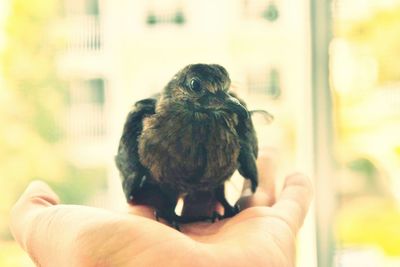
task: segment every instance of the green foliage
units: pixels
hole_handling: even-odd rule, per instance
[[[80,204],[85,203],[90,200],[91,195],[92,196],[100,190],[103,189],[105,190],[106,184],[106,176],[105,178],[106,170],[103,168],[98,168],[82,169],[72,165],[67,166],[66,176],[65,180],[59,181],[50,181],[49,183],[52,188],[56,191],[59,196],[62,203],[75,204]]]
[[[57,120],[60,116],[62,101],[62,94],[59,92],[66,87],[57,77],[55,56],[60,48],[56,45],[54,36],[52,33],[52,28],[57,10],[57,1],[35,0],[31,1],[13,0],[11,3],[11,15],[7,22],[7,45],[2,60],[7,89],[13,91],[21,100],[21,104],[30,108],[24,115],[24,123],[28,124],[45,140],[51,142],[56,142],[62,137]]]
[[[355,245],[363,245],[368,244],[377,246],[383,249],[386,254],[390,256],[400,256],[400,248],[398,244],[400,243],[400,237],[398,227],[400,223],[400,213],[398,209],[391,200],[384,199],[380,199],[369,197],[365,197],[365,198],[353,201],[355,203],[348,203],[347,206],[338,213],[336,223],[336,233],[342,244]]]
[[[7,225],[9,209],[30,181],[36,179],[41,179],[47,181],[61,197],[63,203],[82,203],[88,200],[98,188],[104,186],[104,179],[105,170],[101,169],[87,170],[80,170],[68,163],[65,153],[63,139],[62,121],[65,103],[65,83],[57,76],[56,57],[61,48],[55,35],[54,28],[60,1],[36,0],[10,0],[10,14],[7,20],[6,31],[6,46],[0,57],[0,62],[4,84],[0,84],[0,169],[1,173],[0,184],[1,191],[0,198],[0,239],[11,238]],[[13,266],[6,264],[2,264],[0,254],[0,266]]]
[[[56,122],[61,110],[59,106],[60,100],[58,88],[62,87],[62,83],[56,78],[54,57],[56,49],[50,41],[49,28],[54,17],[55,1],[36,0],[32,1],[13,0],[10,4],[10,15],[7,21],[6,38],[6,47],[1,56],[1,62],[5,84],[1,90],[0,97],[0,155],[0,167],[1,173],[0,187],[2,191],[0,198],[0,217],[7,217],[9,208],[30,180],[39,178],[47,180],[55,179],[65,169],[61,153],[58,148],[54,146],[57,140],[60,140],[61,131]],[[4,236],[7,231],[7,220],[0,220],[0,233]]]
[[[400,79],[400,25],[400,6],[388,9],[377,10],[372,17],[356,22],[345,22],[340,25],[337,30],[337,34],[351,41],[360,45],[360,47],[367,48],[377,60],[379,65],[379,82],[383,84],[389,81],[399,81]]]
[[[358,53],[376,60],[378,69],[378,84],[372,84],[370,90],[364,87],[363,81],[357,81],[350,92],[338,96],[339,137],[341,144],[339,150],[345,160],[355,153],[360,153],[374,159],[374,161],[362,158],[349,163],[347,167],[356,172],[354,176],[344,176],[348,180],[353,179],[353,188],[360,187],[361,188],[351,200],[346,199],[342,204],[336,216],[336,232],[341,245],[362,245],[369,244],[382,248],[387,255],[399,257],[400,253],[400,238],[398,227],[400,220],[400,213],[395,200],[391,197],[392,188],[386,184],[386,174],[390,181],[396,181],[399,175],[396,171],[398,164],[394,159],[398,145],[398,134],[399,116],[398,109],[387,104],[391,95],[384,95],[385,98],[378,100],[376,88],[384,88],[384,84],[398,84],[400,77],[400,5],[386,9],[376,10],[371,16],[362,20],[339,21],[336,25],[336,35],[346,40],[352,48],[352,53]],[[394,90],[393,97],[398,96]],[[362,66],[361,60],[357,66]],[[364,186],[360,185],[360,180]]]

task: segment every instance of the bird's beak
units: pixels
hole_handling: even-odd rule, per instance
[[[230,110],[237,114],[238,116],[244,119],[248,119],[250,116],[250,115],[247,109],[240,103],[238,99],[229,95],[228,94],[228,98],[226,100],[226,107]]]

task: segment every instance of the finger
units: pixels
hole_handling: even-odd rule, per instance
[[[114,240],[121,241],[123,237],[130,238],[125,232],[123,236],[120,228],[116,227],[120,221],[125,229],[130,229],[131,220],[135,222],[139,220],[133,217],[96,208],[82,206],[68,205],[55,205],[59,203],[58,196],[52,191],[48,185],[43,182],[35,181],[28,186],[12,209],[11,214],[10,228],[13,235],[20,245],[26,251],[37,266],[55,266],[58,264],[64,266],[92,266],[92,264],[76,264],[81,259],[77,256],[88,247],[92,237],[95,246],[97,236],[102,240],[98,242],[101,246],[112,237],[119,233],[119,238]],[[85,237],[83,241],[81,239]]]
[[[11,215],[11,226],[13,234],[37,266],[97,266],[106,264],[108,266],[122,266],[121,262],[127,262],[140,252],[155,246],[164,240],[176,240],[177,231],[145,218],[118,213],[96,208],[74,205],[53,205],[59,202],[56,195],[44,182],[33,182],[28,187],[14,206]],[[183,235],[178,233],[182,240]]]
[[[31,182],[23,193],[20,198],[21,201],[32,201],[36,204],[46,206],[59,204],[59,198],[57,194],[44,182],[42,181],[36,180]],[[40,203],[36,202],[33,200],[40,200],[44,201]]]
[[[252,195],[250,188],[250,182],[246,179],[243,189],[242,196],[238,202],[241,208],[244,208],[256,206],[271,206],[275,201],[275,181],[277,165],[277,153],[275,149],[265,147],[260,150],[257,162],[258,175],[259,179],[259,185],[256,192]]]
[[[11,213],[10,229],[16,240],[20,243],[23,248],[26,248],[26,238],[32,217],[38,212],[44,208],[55,205],[59,203],[59,198],[49,186],[45,183],[41,181],[32,181],[28,186],[19,199],[13,207]]]
[[[296,173],[291,175],[287,177],[285,182],[284,187],[278,200],[273,206],[274,209],[281,218],[285,220],[291,227],[294,232],[297,232],[303,223],[305,217],[309,208],[313,193],[311,181],[304,175],[300,173]]]

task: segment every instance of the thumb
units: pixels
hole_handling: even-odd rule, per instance
[[[309,208],[313,193],[313,190],[311,182],[306,176],[300,173],[296,173],[287,177],[283,189],[277,202],[273,205],[273,209],[278,212],[283,219],[291,226],[293,232],[297,232],[303,223],[305,217]]]
[[[10,229],[14,237],[19,244],[26,250],[26,246],[27,236],[31,229],[32,222],[35,216],[36,215],[45,208],[55,205],[59,204],[59,198],[53,190],[45,183],[41,181],[32,181],[28,186],[22,194],[14,206],[12,207],[10,219]]]

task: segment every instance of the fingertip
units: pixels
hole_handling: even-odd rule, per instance
[[[304,174],[300,172],[296,172],[292,174],[287,176],[284,183],[284,188],[283,190],[288,187],[297,186],[301,187],[307,190],[310,197],[313,195],[313,185],[309,177]]]
[[[45,191],[51,190],[48,184],[45,182],[41,180],[32,180],[28,185],[26,189],[26,191],[47,190]]]
[[[10,211],[10,218],[9,225],[11,232],[20,245],[25,249],[28,247],[26,243],[28,238],[33,220],[38,212],[43,210],[45,208],[55,205],[59,203],[59,198],[54,192],[45,182],[39,180],[31,181],[22,194],[19,199],[13,206]]]
[[[39,180],[32,180],[25,190],[21,198],[26,198],[30,200],[30,201],[34,201],[36,199],[43,200],[47,202],[52,205],[60,204],[60,200],[57,194],[52,190],[48,184],[43,181]]]
[[[301,173],[294,173],[286,177],[283,189],[277,201],[273,206],[276,212],[278,212],[283,219],[290,225],[295,233],[300,228],[309,209],[313,193],[312,184],[309,178],[305,175]]]

